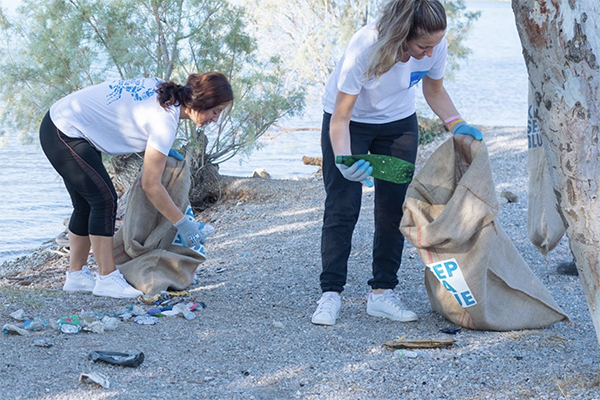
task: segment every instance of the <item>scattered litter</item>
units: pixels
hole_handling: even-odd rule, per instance
[[[413,351],[401,349],[398,349],[393,352],[395,358],[400,358],[398,359],[407,358],[417,358],[419,354]]]
[[[28,316],[27,317],[23,309],[20,309],[8,315],[12,318],[18,321],[24,321],[30,318]]]
[[[435,348],[446,347],[450,346],[455,343],[455,339],[436,339],[414,340],[404,340],[406,335],[402,335],[399,339],[395,340],[391,340],[384,343],[384,346],[394,349],[421,348]]]
[[[98,361],[102,361],[110,364],[127,367],[137,367],[143,363],[144,359],[144,353],[140,351],[135,351],[127,353],[116,352],[108,351],[92,351],[88,356],[89,359],[95,362]]]
[[[37,347],[48,348],[53,346],[54,345],[54,341],[52,339],[46,338],[40,338],[42,339],[38,339],[34,340],[33,345]]]
[[[23,328],[29,331],[39,331],[43,330],[47,328],[47,323],[43,318],[39,317],[36,317],[32,320],[26,320],[23,324]]]
[[[101,321],[104,325],[105,330],[109,330],[113,331],[116,330],[120,322],[118,318],[106,316],[104,316]]]
[[[122,309],[118,312],[117,311],[116,316],[123,318],[123,315],[128,314],[135,316],[143,315],[147,314],[146,313],[145,309],[138,305],[129,305]]]
[[[278,321],[273,321],[272,325],[273,325],[274,329],[275,328],[283,329],[284,328],[284,324],[282,322]]]
[[[104,388],[109,389],[110,385],[108,378],[104,375],[100,373],[96,372],[92,372],[88,373],[81,373],[79,379],[79,383],[94,383]]]
[[[60,318],[57,328],[63,333],[70,334],[75,334],[80,332],[82,328],[80,318],[76,315],[70,315],[72,316],[67,316]]]
[[[154,324],[158,323],[158,318],[154,316],[144,315],[140,315],[142,316],[137,316],[134,318],[134,322],[141,325],[154,325]]]
[[[94,321],[90,323],[83,326],[82,330],[86,331],[87,332],[91,332],[95,333],[100,334],[104,333],[104,328],[105,330],[104,324],[100,321]]]
[[[158,294],[152,295],[145,295],[140,297],[141,301],[146,304],[163,304],[171,300],[176,297],[190,296],[190,292],[186,291],[170,292],[162,291]]]
[[[170,310],[164,311],[163,310],[162,315],[169,316],[175,316],[181,314],[185,318],[188,320],[193,320],[196,316],[190,309],[191,304],[189,303],[178,303]]]
[[[461,327],[457,326],[453,327],[443,328],[439,330],[443,333],[455,335],[461,331]]]
[[[512,203],[517,202],[518,197],[517,196],[517,195],[512,192],[507,190],[503,190],[500,194],[500,197],[504,198],[509,202],[507,203]]]
[[[78,314],[82,322],[91,323],[95,321],[99,321],[102,317],[99,313],[93,311],[89,311],[81,310]]]
[[[6,334],[15,334],[23,336],[29,335],[29,331],[28,331],[17,326],[13,324],[5,324],[3,327],[3,333]]]
[[[173,306],[169,306],[165,307],[153,308],[147,311],[148,315],[159,317],[163,316],[163,312],[168,311],[173,309]]]

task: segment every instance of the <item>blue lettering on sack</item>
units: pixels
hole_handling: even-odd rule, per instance
[[[427,265],[427,267],[436,277],[448,292],[454,297],[461,307],[466,308],[477,304],[475,299],[465,280],[461,270],[456,260],[457,259],[450,259],[441,262]]]
[[[415,85],[421,81],[422,79],[429,71],[428,70],[426,71],[415,71],[411,72],[409,88]]]
[[[148,88],[144,86],[144,79],[133,79],[129,80],[117,80],[108,85],[112,92],[107,95],[107,105],[112,103],[118,100],[122,97],[123,91],[130,93],[130,94],[135,101],[141,101],[153,96],[157,88],[154,86]],[[158,81],[155,77],[155,82]]]

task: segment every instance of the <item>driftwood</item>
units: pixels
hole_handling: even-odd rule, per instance
[[[312,157],[304,156],[303,155],[302,160],[305,165],[310,165],[322,167],[322,157]]]
[[[435,339],[413,340],[404,340],[404,336],[396,340],[391,340],[384,343],[384,346],[393,349],[430,348],[434,348],[449,347],[455,343],[455,339]]]

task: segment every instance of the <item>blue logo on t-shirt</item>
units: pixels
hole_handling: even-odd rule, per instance
[[[108,85],[112,92],[107,95],[107,105],[119,100],[122,96],[123,91],[129,92],[135,101],[142,101],[154,95],[157,87],[146,88],[144,85],[144,79],[133,79],[129,80],[117,80]],[[158,82],[158,79],[154,80]]]
[[[415,71],[411,72],[409,88],[415,85],[422,80],[422,78],[430,71],[426,70],[428,71]]]

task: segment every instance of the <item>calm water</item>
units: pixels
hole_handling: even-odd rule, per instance
[[[446,82],[447,89],[464,118],[473,124],[504,126],[526,126],[527,76],[510,2],[482,1],[466,1],[469,10],[482,10],[482,15],[475,25],[467,44],[474,52],[456,73],[454,82]],[[62,222],[71,212],[69,198],[60,180],[44,156],[38,145],[26,146],[10,144],[0,149],[0,262],[22,255],[46,241],[51,240],[64,229]],[[275,132],[260,142],[265,146],[253,153],[250,159],[235,158],[221,165],[221,173],[227,175],[250,176],[256,168],[265,168],[275,179],[296,179],[308,177],[315,173],[317,168],[302,164],[302,156],[320,156],[319,133],[315,131],[301,131],[279,135]],[[321,115],[320,104],[317,98],[308,106],[304,116],[279,124],[287,128],[319,128]],[[421,98],[419,109],[426,109]]]

